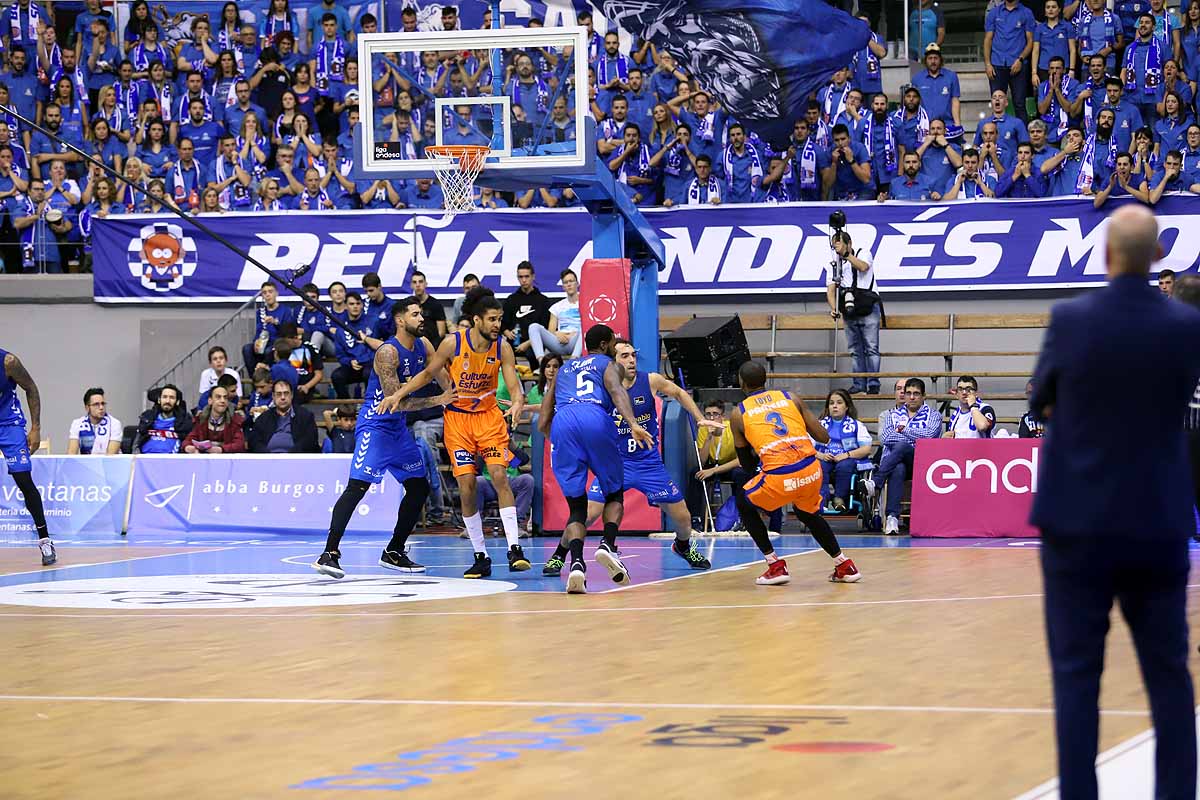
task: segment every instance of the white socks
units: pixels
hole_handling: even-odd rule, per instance
[[[517,514],[515,506],[501,507],[499,510],[506,539],[509,547],[519,544],[519,528],[517,520]]]
[[[464,522],[466,530],[470,538],[475,553],[487,553],[485,539],[483,532],[481,516],[478,511],[473,515],[468,517],[464,515]]]

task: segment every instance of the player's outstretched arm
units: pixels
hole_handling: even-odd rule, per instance
[[[512,425],[516,425],[524,409],[525,401],[523,386],[516,372],[515,363],[515,356],[512,346],[504,340],[501,344],[501,370],[503,379],[512,401],[511,405],[506,413],[509,417]]]
[[[617,410],[630,424],[631,437],[638,442],[638,447],[653,447],[653,437],[638,424],[628,393],[623,383],[624,370],[615,362],[609,364],[606,368],[603,376],[605,387]]]
[[[27,401],[25,410],[29,421],[28,445],[31,452],[35,452],[40,445],[40,416],[41,406],[40,393],[36,384],[17,356],[9,352],[5,357],[3,365],[5,373],[19,386],[25,391]]]
[[[800,412],[804,420],[807,432],[816,442],[823,444],[829,442],[830,438],[828,432],[816,416],[807,406],[804,402],[796,398],[792,398],[792,402]]]
[[[707,420],[703,415],[700,409],[695,403],[691,395],[672,381],[659,373],[650,373],[649,380],[651,391],[674,400],[680,404],[692,417],[699,426],[711,428],[718,431],[724,430],[724,422]]]
[[[454,342],[453,337],[448,337],[431,356],[424,370],[402,385],[393,392],[387,393],[377,409],[380,413],[387,413],[398,410],[402,401],[407,397],[433,380],[446,366],[453,356]],[[378,364],[375,371],[380,374]],[[376,359],[380,356],[377,350]],[[392,370],[394,378],[395,369]]]
[[[448,370],[444,366],[434,378],[445,393],[446,392],[456,388],[450,378]],[[425,353],[434,353],[435,351],[430,340],[426,337],[422,337],[421,340],[424,346]]]
[[[384,343],[375,354],[374,367],[385,396],[391,396],[399,392],[402,387],[398,377],[399,353],[393,345]],[[436,406],[444,406],[454,401],[457,397],[455,387],[451,387],[440,395],[432,397],[408,397],[398,402],[396,410],[407,411],[417,411]]]

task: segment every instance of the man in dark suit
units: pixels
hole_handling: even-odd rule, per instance
[[[1200,312],[1164,297],[1149,284],[1149,265],[1161,255],[1156,219],[1141,206],[1124,206],[1110,218],[1107,236],[1108,286],[1054,307],[1035,375],[1031,411],[1048,421],[1031,523],[1041,529],[1047,636],[1053,672],[1061,797],[1065,800],[1092,800],[1099,795],[1094,764],[1098,747],[1098,698],[1111,606],[1115,598],[1132,633],[1156,729],[1156,800],[1195,800],[1197,759],[1193,688],[1188,666],[1186,602],[1193,496],[1182,425],[1200,373]],[[1152,389],[1158,399],[1151,424],[1127,426],[1130,393]]]
[[[273,386],[273,404],[253,421],[249,436],[250,450],[254,453],[319,453],[315,418],[304,406],[294,406],[292,385],[287,379],[277,379]]]

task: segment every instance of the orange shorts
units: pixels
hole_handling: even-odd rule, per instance
[[[759,473],[746,483],[744,487],[748,498],[753,505],[765,511],[773,511],[791,505],[810,513],[815,513],[821,508],[821,488],[823,480],[823,473],[820,463],[813,458],[810,464],[794,472],[774,473]]]
[[[485,412],[470,413],[447,410],[444,416],[444,443],[451,459],[452,471],[455,476],[474,474],[476,470],[475,460],[477,456],[483,458],[485,464],[507,466],[512,457],[508,447],[510,435],[506,419],[497,407]]]

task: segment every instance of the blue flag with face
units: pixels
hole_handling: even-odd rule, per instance
[[[668,0],[659,3],[646,0],[602,0],[601,7],[606,19],[670,52],[690,75],[696,76],[705,89],[718,98],[725,111],[770,142],[783,144],[791,133],[793,121],[802,116],[808,95],[829,82],[835,69],[849,65],[855,53],[864,48],[872,33],[866,23],[819,0]]]

